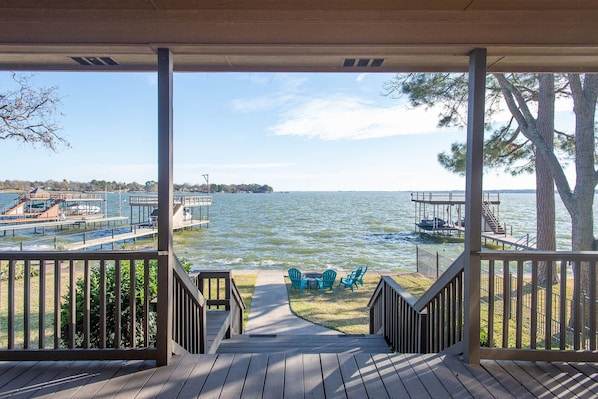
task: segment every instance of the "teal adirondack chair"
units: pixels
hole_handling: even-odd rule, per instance
[[[360,276],[357,277],[356,282],[360,284],[362,286],[364,285],[363,281],[363,277],[366,273],[368,269],[369,266],[366,264],[364,269]]]
[[[302,275],[301,273],[298,269],[294,268],[290,268],[288,272],[289,279],[291,280],[291,289],[294,288],[299,288],[301,292]]]
[[[322,282],[321,289],[322,293],[325,288],[330,288],[331,291],[334,291],[333,287],[336,279],[337,274],[336,271],[332,270],[326,270],[322,275]]]
[[[339,288],[341,288],[341,286],[348,287],[353,291],[354,291],[354,286],[357,286],[358,282],[358,279],[361,277],[362,273],[362,267],[358,267],[354,272],[350,273],[347,277],[343,278],[341,278],[339,284]]]

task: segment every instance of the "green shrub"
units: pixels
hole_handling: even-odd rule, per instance
[[[489,343],[489,339],[488,334],[485,329],[480,329],[480,346],[483,347],[490,347]]]
[[[114,347],[115,339],[115,323],[116,317],[120,317],[121,325],[120,332],[121,346],[155,346],[156,318],[155,313],[150,311],[148,318],[150,343],[143,343],[143,332],[145,317],[143,310],[144,299],[144,261],[135,262],[135,312],[136,316],[135,327],[136,332],[135,337],[131,337],[130,329],[131,321],[130,292],[130,261],[123,261],[120,265],[120,309],[116,310],[116,268],[114,264],[106,265],[106,334],[105,347]],[[93,266],[90,271],[90,347],[101,347],[100,300],[100,280],[101,270],[99,266]],[[81,277],[76,281],[76,310],[75,347],[82,347],[84,343],[85,280]],[[61,306],[61,333],[63,345],[68,346],[69,338],[70,308],[70,289],[68,289]],[[149,267],[149,289],[148,293],[150,301],[157,296],[157,261],[151,260]]]

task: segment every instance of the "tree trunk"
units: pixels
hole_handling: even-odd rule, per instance
[[[554,180],[551,174],[547,157],[543,152],[536,150],[535,166],[536,182],[536,194],[537,246],[538,250],[556,251],[555,218],[555,203]],[[554,119],[555,87],[553,74],[542,74],[537,76],[539,85],[537,127],[539,133],[552,151],[553,148],[554,136]],[[549,262],[539,262],[538,267],[538,282],[542,285],[555,284],[559,282],[557,271],[557,265]],[[552,274],[551,281],[548,281],[548,267],[552,267]]]
[[[596,185],[598,181],[598,176],[595,169],[595,135],[594,137],[596,104],[598,97],[598,76],[588,73],[584,78],[583,86],[580,75],[569,75],[569,81],[573,99],[576,122],[575,131],[575,152],[576,184],[574,192],[570,195],[560,195],[571,216],[572,222],[572,250],[577,251],[592,251],[594,244],[593,221],[593,205]],[[598,289],[598,281],[591,282],[589,276],[589,269],[590,265],[584,262],[581,266],[580,281],[581,293],[574,292],[574,295],[589,293],[590,284],[594,284]],[[589,306],[585,306],[584,323],[589,321]],[[597,298],[590,298],[591,301]]]

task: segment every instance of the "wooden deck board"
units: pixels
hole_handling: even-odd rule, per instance
[[[3,363],[2,368],[7,370],[2,374],[2,378],[0,378],[0,386],[1,392],[3,392],[10,389],[10,384],[15,382],[14,381],[22,375],[26,375],[28,371],[34,368],[34,366],[38,364],[38,362],[28,361],[21,362],[14,362],[14,366],[9,365],[12,363]]]
[[[234,358],[234,354],[224,354],[217,357],[210,373],[208,374],[207,379],[199,395],[199,398],[216,398],[220,397],[220,393],[222,390],[225,380]]]
[[[247,354],[235,354],[229,371],[223,386],[221,397],[226,398],[240,398],[242,393],[248,370],[250,365],[251,355]]]
[[[519,399],[534,397],[562,397],[595,398],[598,394],[598,364],[586,363],[490,361],[485,359],[480,366],[464,364],[458,356],[433,354],[423,355],[389,354],[272,354],[251,354],[175,355],[168,366],[157,368],[149,361],[120,361],[0,362],[0,398],[9,397],[20,398],[37,397],[68,398],[117,397],[141,399],[153,397],[176,398],[287,398],[359,398],[448,397],[503,398],[513,396]]]
[[[402,381],[398,376],[396,371],[392,363],[387,354],[374,354],[372,357],[382,381],[388,393],[395,397],[409,397],[406,389]]]
[[[389,398],[388,394],[372,358],[370,354],[365,354],[361,353],[354,356],[366,390],[369,398]]]
[[[189,375],[188,379],[184,381],[184,385],[177,397],[183,399],[194,398],[198,397],[213,367],[218,356],[216,355],[204,355],[195,357],[197,360],[194,367]]]
[[[167,368],[160,368],[154,369],[155,373],[146,373],[146,370],[142,371],[139,376],[134,379],[129,381],[122,391],[127,395],[130,393],[137,392],[134,397],[147,398],[152,398],[157,397],[164,387],[172,374],[177,371],[180,364],[184,357],[182,356],[175,356],[172,361],[171,367]]]
[[[302,355],[298,354],[293,354],[286,357],[285,371],[284,376],[284,397],[292,399],[295,398],[304,398],[304,386],[303,382],[304,378],[303,367],[303,362]]]
[[[416,396],[420,398],[431,398],[424,386],[419,379],[415,371],[407,360],[405,354],[401,354],[396,356],[389,356],[398,376],[400,377],[410,396]]]
[[[537,381],[545,388],[547,392],[550,392],[553,397],[564,397],[571,398],[576,396],[564,386],[563,386],[548,373],[539,368],[538,364],[534,364],[534,367],[529,367],[529,363],[519,361],[515,361],[516,364],[520,366],[520,368],[525,369],[528,374],[535,380]]]
[[[285,358],[284,354],[270,354],[264,385],[264,393],[263,397],[267,399],[269,398],[276,399],[283,397],[284,388],[285,364]]]
[[[100,390],[95,394],[101,397],[114,397],[120,395],[125,398],[125,393],[121,393],[122,389],[126,386],[128,381],[132,378],[135,378],[145,370],[150,370],[150,373],[154,368],[151,361],[129,361],[122,365],[106,384],[104,384]],[[78,392],[77,397],[81,397]]]
[[[433,398],[446,397],[449,395],[447,390],[444,387],[440,381],[428,366],[425,360],[425,355],[410,354],[406,354],[405,357],[411,366],[425,388]]]
[[[354,399],[366,398],[367,395],[354,355],[348,354],[340,354],[338,355],[340,370],[344,383],[348,399],[356,398]]]
[[[22,399],[31,397],[34,393],[42,387],[40,384],[44,381],[53,379],[59,373],[60,369],[51,364],[48,364],[44,362],[37,367],[38,372],[37,374],[25,373],[21,374],[18,378],[10,382],[7,386],[7,388],[11,393],[10,397]],[[55,366],[62,367],[66,366],[65,362],[57,362]]]
[[[568,378],[566,373],[560,370],[555,366],[550,363],[546,362],[536,362],[536,364],[540,370],[550,376],[562,389],[570,391],[569,397],[578,397],[584,394],[583,392],[584,388],[580,385],[575,382],[574,378],[570,379]]]
[[[75,395],[81,388],[82,384],[89,382],[108,362],[94,361],[70,362],[68,366],[61,369],[59,374],[56,375],[54,379],[57,384],[61,384],[61,389],[60,394],[57,393],[55,387],[52,385],[46,386],[36,392],[35,397],[39,399],[40,398],[49,399],[53,397],[56,398],[60,395],[60,399],[68,399]],[[74,379],[70,377],[74,372],[77,373]]]
[[[592,394],[598,396],[598,379],[588,379],[586,375],[574,367],[567,363],[556,362],[550,364],[555,368],[564,373],[563,378],[567,381],[567,385],[574,387],[578,396],[582,396]]]
[[[251,359],[247,373],[247,376],[241,397],[243,399],[252,399],[261,398],[263,394],[264,383],[268,364],[268,355],[264,354],[252,354]]]
[[[340,371],[338,358],[335,354],[325,353],[320,355],[319,354],[322,371],[322,375],[325,394],[327,398],[338,399],[345,399],[347,398],[342,377]]]
[[[322,371],[320,357],[316,354],[302,354],[303,360],[304,390],[306,399],[311,398],[316,399],[324,397],[324,389]]]
[[[288,354],[305,354],[310,353],[314,354],[329,353],[390,353],[391,351],[386,342],[381,336],[369,335],[354,337],[355,336],[331,335],[317,335],[311,336],[307,339],[299,335],[271,335],[266,336],[254,335],[236,335],[229,339],[223,340],[217,350],[218,353],[273,353],[280,352]]]
[[[476,366],[468,365],[467,367],[459,360],[452,356],[442,356],[443,363],[455,374],[456,378],[460,380],[463,385],[474,398],[513,398],[513,396],[507,391],[491,376],[483,372],[480,366]]]
[[[158,397],[175,398],[180,392],[185,384],[189,379],[192,371],[196,366],[199,359],[198,357],[190,356],[184,356],[173,371],[169,379],[162,387],[158,394]],[[144,393],[142,397],[151,397]]]
[[[472,398],[472,396],[466,388],[450,369],[445,365],[440,357],[436,356],[425,356],[424,358],[429,368],[437,377],[446,390],[450,392],[451,396],[456,396],[460,398]]]
[[[500,366],[504,369],[524,387],[531,392],[534,397],[539,397],[547,392],[547,390],[539,381],[535,381],[525,370],[518,366],[518,364],[513,361],[509,360],[502,360],[497,362],[501,365]]]
[[[72,383],[79,383],[79,389],[75,389],[75,386],[71,385],[68,389],[72,393],[70,398],[77,398],[86,397],[90,398],[104,386],[108,383],[113,376],[115,376],[125,362],[121,361],[97,361],[87,371],[90,375],[88,379],[83,379],[77,380],[73,378]],[[50,397],[63,399],[62,394],[62,386]],[[78,364],[77,362],[73,362],[73,371],[77,370]]]

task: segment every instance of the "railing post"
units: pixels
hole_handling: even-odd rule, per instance
[[[481,265],[480,256],[481,247],[482,199],[484,128],[485,96],[486,62],[486,49],[478,48],[472,51],[469,56],[469,82],[466,169],[466,186],[465,215],[466,221],[464,250],[466,255],[464,273],[464,359],[469,363],[480,364],[480,269]]]
[[[156,341],[157,353],[156,363],[160,366],[168,364],[172,354],[173,288],[173,240],[172,236],[173,216],[173,115],[173,62],[171,50],[159,47],[158,52],[158,290],[157,313],[157,337]]]

